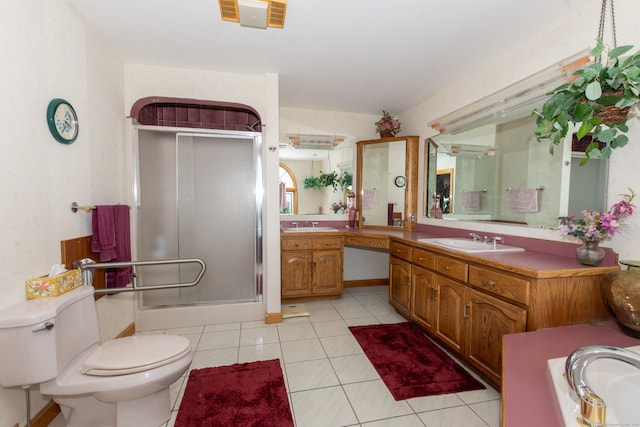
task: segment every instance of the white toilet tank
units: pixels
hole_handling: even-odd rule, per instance
[[[76,356],[89,347],[99,342],[99,333],[97,316],[94,298],[94,289],[90,286],[83,286],[56,297],[27,300],[8,308],[0,313],[0,378],[0,386],[8,387],[37,384],[55,378]]]

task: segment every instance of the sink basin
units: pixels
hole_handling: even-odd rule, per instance
[[[498,244],[494,250],[493,243],[486,243],[478,241],[474,241],[468,238],[432,238],[428,239],[418,239],[419,242],[440,246],[449,249],[469,253],[489,253],[512,252],[521,252],[525,249],[517,247],[500,244]]]
[[[636,398],[640,393],[640,369],[619,360],[602,358],[594,360],[586,369],[587,379],[593,391],[601,397],[607,405],[606,412],[606,424],[610,426],[628,426],[637,425],[640,418],[640,407]],[[566,426],[577,426],[577,418],[580,414],[580,406],[569,396],[569,387],[564,373],[566,357],[548,360],[547,365],[548,371],[553,387],[554,392]],[[640,345],[626,348],[640,354]]]
[[[327,226],[318,226],[314,227],[299,227],[295,228],[295,227],[285,229],[284,232],[325,232],[338,231],[336,228]]]

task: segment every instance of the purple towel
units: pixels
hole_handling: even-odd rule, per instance
[[[110,261],[116,259],[116,253],[115,249],[116,243],[116,235],[114,219],[114,211],[112,206],[96,206],[92,213],[92,229],[93,233],[92,242],[92,251],[100,253],[100,261]]]
[[[112,206],[96,206],[93,212],[92,219],[92,228],[93,232],[92,243],[92,251],[99,252],[101,261],[116,261],[120,262],[131,261],[130,227],[129,206],[125,205],[116,205]],[[107,287],[110,288],[127,286],[131,281],[131,267],[107,270]]]

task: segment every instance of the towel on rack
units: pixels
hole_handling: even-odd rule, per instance
[[[376,190],[374,189],[364,189],[363,192],[362,204],[362,208],[375,208]]]
[[[125,205],[104,205],[102,206],[96,206],[92,213],[92,228],[93,232],[92,241],[92,251],[99,252],[101,261],[115,261],[122,262],[131,261],[130,227],[129,206]],[[132,276],[130,267],[107,270],[107,288],[123,287],[131,283]]]
[[[463,191],[461,194],[460,203],[462,209],[471,211],[476,210],[480,210],[480,201],[481,191]]]
[[[538,192],[536,188],[522,188],[518,189],[509,189],[507,198],[508,202],[508,206],[512,211],[525,213],[538,212]]]

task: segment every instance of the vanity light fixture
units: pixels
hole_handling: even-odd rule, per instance
[[[238,22],[243,26],[258,28],[265,28],[270,27],[279,28],[283,28],[285,19],[287,0],[218,0],[222,19],[227,21]]]
[[[345,138],[332,135],[316,135],[294,134],[289,134],[288,137],[291,147],[298,149],[330,150],[332,150],[345,140],[343,139]]]
[[[569,82],[575,79],[574,71],[592,62],[589,56],[590,49],[586,49],[511,85],[453,112],[439,118],[429,124],[440,133],[456,134],[487,123],[500,123],[528,115],[537,103],[541,103],[548,98],[548,93],[564,82]]]

